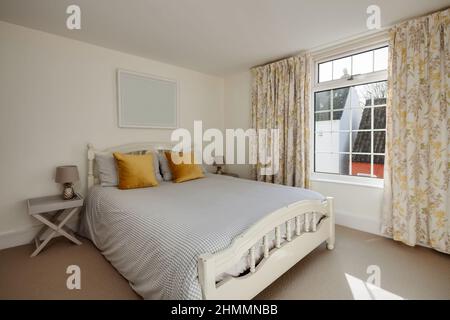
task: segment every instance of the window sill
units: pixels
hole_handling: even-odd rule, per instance
[[[315,182],[322,182],[340,184],[358,186],[373,188],[380,189],[384,189],[384,179],[367,178],[348,176],[336,176],[332,175],[322,174],[313,173],[311,176],[310,181]]]

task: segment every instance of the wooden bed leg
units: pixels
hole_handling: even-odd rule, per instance
[[[211,299],[209,298],[213,295],[216,288],[215,285],[215,276],[214,263],[212,259],[211,260],[212,254],[202,254],[198,260],[198,275],[200,284],[202,291],[202,295],[204,300]]]
[[[335,219],[333,203],[333,197],[327,197],[328,212],[328,216],[330,219],[330,224],[329,237],[326,242],[327,244],[327,248],[328,250],[332,250],[334,249],[335,241]]]

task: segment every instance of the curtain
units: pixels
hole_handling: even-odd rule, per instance
[[[384,205],[382,219],[382,232],[395,240],[404,242],[409,245],[422,244],[446,253],[450,253],[449,235],[450,223],[449,162],[450,110],[449,73],[450,75],[449,17],[450,9],[423,17],[407,21],[392,28],[390,32],[390,50],[388,87],[387,132],[385,176]]]
[[[297,56],[252,69],[253,80],[252,85],[252,126],[259,134],[262,129],[268,130],[273,129],[278,129],[278,136],[273,136],[269,131],[265,137],[257,139],[257,164],[251,169],[255,180],[300,187],[309,187],[309,76],[309,56],[305,55]],[[276,164],[272,173],[262,173],[263,164],[270,162],[266,159],[273,156]],[[268,151],[266,155],[260,153],[261,147]]]

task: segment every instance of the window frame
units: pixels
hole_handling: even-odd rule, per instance
[[[360,53],[381,48],[389,45],[387,34],[383,34],[363,40],[353,41],[347,44],[333,47],[328,49],[318,51],[311,54],[311,71],[310,108],[310,126],[312,134],[310,134],[310,180],[312,181],[337,183],[379,188],[384,188],[384,179],[370,177],[343,175],[339,174],[315,172],[315,111],[314,107],[315,101],[315,93],[317,92],[354,86],[362,85],[375,82],[388,81],[388,70],[377,71],[370,73],[354,75],[351,79],[340,79],[327,81],[319,83],[319,64],[333,60],[339,59]]]

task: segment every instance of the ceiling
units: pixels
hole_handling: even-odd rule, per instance
[[[0,0],[0,20],[48,32],[129,53],[211,74],[223,76],[242,71],[256,65],[297,53],[302,50],[308,49],[367,32],[366,21],[367,17],[366,8],[373,3],[381,7],[382,28],[408,18],[424,14],[450,5],[450,0],[264,0],[31,0]],[[81,30],[67,30],[66,25],[66,7],[71,4],[78,4],[81,8]]]

